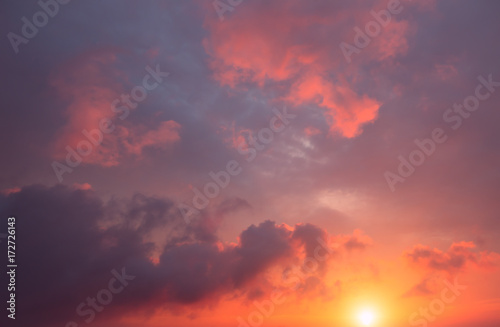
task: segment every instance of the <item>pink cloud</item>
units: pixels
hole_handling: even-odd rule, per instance
[[[9,195],[15,193],[17,193],[21,191],[21,188],[19,187],[14,187],[12,188],[4,189],[0,191],[0,193],[4,194],[5,195]]]
[[[244,9],[238,9],[222,23],[215,17],[207,18],[205,25],[210,34],[204,41],[205,49],[211,57],[210,64],[215,78],[220,84],[236,88],[248,82],[254,83],[259,87],[278,81],[283,95],[282,99],[290,102],[297,106],[304,104],[314,104],[324,109],[325,118],[330,126],[330,133],[349,138],[355,137],[361,133],[363,125],[376,119],[381,103],[376,99],[365,94],[358,89],[355,83],[359,74],[359,65],[346,65],[342,52],[338,47],[339,39],[352,43],[354,34],[353,27],[362,26],[374,18],[369,11],[387,8],[387,1],[377,1],[375,5],[354,7],[331,4],[314,8],[303,2],[289,1],[278,6],[272,3],[246,3]],[[398,55],[405,54],[408,50],[408,37],[413,29],[409,22],[393,15],[392,19],[372,41],[367,48],[361,49],[360,62],[391,60]],[[426,1],[427,5],[419,9],[429,9],[433,1]],[[402,10],[407,10],[412,4],[405,3]],[[321,31],[316,28],[322,26]]]
[[[125,156],[133,154],[140,155],[144,147],[155,147],[164,149],[169,144],[176,142],[180,139],[179,132],[180,126],[177,122],[171,121],[161,122],[157,129],[149,130],[142,126],[134,125],[130,119],[124,120],[127,116],[119,105],[115,108],[111,105],[128,92],[121,83],[128,83],[128,77],[115,67],[117,57],[113,49],[106,49],[82,54],[70,61],[61,65],[57,71],[51,76],[50,81],[59,99],[65,106],[64,113],[67,122],[58,133],[52,151],[54,158],[59,159],[65,159],[68,152],[67,147],[75,150],[82,141],[89,141],[83,132],[94,135],[94,139],[99,139],[98,134],[102,135],[102,141],[87,155],[81,156],[84,163],[100,165],[106,167],[118,165]],[[101,121],[108,119],[112,124],[112,131],[108,133],[102,133]],[[138,109],[139,104],[127,108],[127,112]],[[153,56],[158,53],[156,49],[150,49],[148,53]]]
[[[84,129],[88,131],[98,128],[101,119],[111,118],[115,115],[110,108],[111,102],[120,95],[121,85],[115,82],[113,76],[123,78],[120,73],[110,67],[116,62],[116,55],[110,50],[85,53],[60,66],[58,71],[51,76],[50,83],[55,89],[57,95],[61,102],[67,104],[64,113],[67,120],[66,124],[59,132],[53,151],[56,158],[65,158],[67,145],[76,148],[77,143],[84,139],[82,133]],[[85,162],[101,164],[105,166],[117,165],[116,159],[112,154],[108,145],[94,152],[84,158]],[[107,143],[113,143],[109,139]]]
[[[436,64],[435,67],[435,73],[440,79],[445,80],[449,80],[456,77],[458,75],[458,71],[456,67],[454,65],[450,64]]]
[[[170,144],[176,142],[180,139],[179,132],[181,125],[174,121],[171,120],[162,122],[159,127],[155,130],[150,130],[141,135],[139,134],[133,136],[131,142],[126,144],[128,152],[132,154],[140,155],[143,149],[147,147],[151,147],[164,148]]]
[[[312,126],[311,126],[304,128],[304,133],[308,136],[312,136],[320,134],[321,132],[320,130]]]
[[[358,96],[351,88],[341,85],[336,85],[330,82],[321,76],[316,74],[311,76],[306,76],[292,86],[290,95],[288,99],[293,103],[297,105],[307,102],[312,102],[327,109],[325,115],[330,125],[330,132],[339,132],[342,136],[350,138],[356,136],[360,133],[360,126],[375,119],[377,115],[380,103],[366,96]]]
[[[248,146],[247,139],[253,132],[249,129],[241,128],[237,128],[234,122],[229,126],[221,125],[218,132],[224,138],[224,142],[230,146],[230,147],[235,149],[239,148],[246,149]]]
[[[78,183],[74,183],[73,186],[74,189],[81,190],[91,190],[92,188],[92,186],[88,183],[84,183],[80,184]]]

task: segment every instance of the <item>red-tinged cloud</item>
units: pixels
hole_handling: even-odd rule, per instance
[[[417,245],[411,250],[405,253],[405,256],[412,264],[430,271],[445,271],[451,273],[455,273],[471,265],[484,268],[496,267],[500,262],[500,254],[493,252],[482,251],[480,252],[476,251],[476,245],[472,242],[460,242],[456,243],[453,243],[447,251],[442,251],[438,249],[422,245]]]
[[[438,249],[422,245],[417,245],[411,250],[406,252],[404,256],[410,262],[411,266],[419,269],[423,271],[425,275],[422,279],[407,292],[403,295],[408,297],[415,296],[424,296],[434,294],[440,290],[441,282],[443,278],[449,278],[458,274],[471,267],[476,267],[482,269],[496,269],[500,263],[500,254],[495,252],[481,251],[477,251],[475,243],[462,241],[452,244],[447,251],[442,251]]]
[[[238,148],[246,149],[248,146],[247,138],[252,134],[251,130],[243,128],[236,128],[234,122],[229,126],[221,125],[219,129],[219,133],[224,137],[225,142],[229,147],[237,149]]]
[[[363,233],[363,231],[359,230],[355,230],[352,235],[343,235],[336,238],[336,242],[342,245],[345,249],[349,251],[354,250],[364,250],[368,247],[374,243],[371,238]]]
[[[330,126],[330,132],[338,132],[345,137],[353,137],[359,134],[361,124],[372,121],[376,118],[380,103],[366,96],[359,96],[351,89],[345,86],[339,85],[335,85],[319,75],[313,75],[302,78],[292,86],[288,100],[294,104],[299,105],[305,102],[310,102],[315,103],[327,109],[325,114]]]
[[[436,279],[428,276],[428,277],[423,278],[420,282],[415,285],[402,296],[405,297],[411,297],[426,296],[434,294],[439,288],[439,284],[438,284]]]
[[[312,136],[320,134],[321,132],[320,130],[312,126],[308,126],[310,127],[306,127],[304,130],[305,135],[310,136]]]
[[[133,154],[140,155],[145,147],[155,146],[157,147],[164,148],[170,144],[180,140],[179,131],[181,127],[177,122],[173,121],[165,121],[160,124],[157,130],[151,130],[144,133],[143,135],[135,136],[132,138],[131,142],[126,144],[128,152]]]
[[[74,183],[73,186],[74,189],[79,190],[91,190],[92,188],[92,186],[88,183],[81,183],[83,184],[78,183]]]
[[[60,67],[57,73],[53,74],[49,82],[55,89],[58,97],[65,107],[64,114],[67,122],[60,131],[54,147],[54,155],[58,158],[65,158],[67,151],[65,147],[69,146],[75,149],[78,143],[85,139],[82,130],[90,131],[99,128],[99,123],[102,119],[111,118],[115,115],[110,105],[121,93],[121,85],[116,81],[124,78],[111,66],[116,62],[116,56],[113,52],[104,50],[100,52],[92,52],[83,54]],[[105,166],[117,165],[116,157],[111,154],[108,146],[96,151],[85,157],[85,162],[99,163]],[[108,145],[111,140],[107,140]]]
[[[386,59],[397,56],[399,54],[403,54],[407,53],[408,49],[408,45],[407,36],[409,32],[409,23],[406,21],[394,21],[386,26],[380,38],[375,41],[377,44],[379,56],[380,59]]]
[[[338,45],[343,41],[353,44],[354,27],[364,28],[365,24],[375,19],[370,13],[371,9],[384,10],[387,6],[387,1],[379,1],[375,4],[339,4],[333,3],[314,6],[306,2],[290,1],[277,3],[256,1],[244,4],[244,9],[237,8],[222,24],[216,17],[206,19],[205,25],[210,33],[204,41],[205,48],[211,57],[210,64],[215,78],[220,84],[232,87],[248,87],[248,83],[253,83],[260,87],[269,87],[270,83],[278,83],[282,98],[296,105],[314,104],[324,109],[326,119],[330,126],[330,132],[349,138],[357,136],[361,131],[362,126],[376,119],[381,103],[360,90],[356,83],[359,75],[359,66],[374,61],[390,60],[408,51],[408,37],[411,31],[410,23],[394,15],[391,20],[371,42],[367,47],[360,49],[359,62],[355,65],[346,65],[344,56]]]
[[[56,91],[58,97],[65,107],[64,112],[66,123],[59,132],[53,148],[53,154],[56,159],[65,159],[70,149],[80,154],[84,163],[106,166],[114,166],[119,164],[121,159],[128,155],[141,155],[144,148],[149,147],[164,149],[169,145],[176,142],[180,139],[179,132],[181,126],[176,121],[165,121],[156,126],[149,127],[134,125],[129,116],[131,111],[141,107],[139,102],[129,106],[123,102],[122,96],[127,94],[124,84],[128,84],[128,77],[116,68],[117,57],[111,49],[101,51],[87,52],[61,66],[52,76],[50,82]],[[87,152],[88,147],[81,145],[90,142],[92,148]]]
[[[22,190],[20,189],[22,188],[17,187],[13,187],[13,188],[4,189],[0,191],[1,194],[8,195],[12,193],[16,193]]]
[[[457,68],[452,64],[436,64],[435,67],[435,74],[441,79],[446,81],[457,77],[458,73]]]

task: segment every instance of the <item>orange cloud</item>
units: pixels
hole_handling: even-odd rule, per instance
[[[448,278],[464,271],[470,267],[475,267],[483,269],[492,269],[497,267],[500,263],[500,254],[493,252],[482,251],[478,252],[474,243],[462,241],[458,242],[452,244],[447,251],[442,251],[438,249],[423,245],[417,245],[409,251],[405,252],[404,257],[410,262],[411,266],[418,268],[425,272],[425,276],[404,295],[408,297],[413,296],[423,296],[436,293],[440,288],[440,281],[444,278]]]
[[[352,235],[342,235],[336,238],[336,242],[342,245],[343,248],[349,251],[354,250],[364,250],[369,246],[373,244],[372,239],[368,236],[363,233],[363,231],[356,229]]]

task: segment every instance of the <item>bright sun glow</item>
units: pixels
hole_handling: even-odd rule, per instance
[[[363,310],[358,313],[358,319],[360,323],[364,326],[372,326],[375,320],[375,314],[370,310]]]

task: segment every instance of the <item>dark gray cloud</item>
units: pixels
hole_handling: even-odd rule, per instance
[[[105,321],[109,318],[128,311],[148,313],[160,308],[173,310],[183,305],[217,301],[221,295],[239,290],[245,293],[249,284],[268,268],[279,263],[291,262],[302,245],[296,246],[295,240],[303,242],[307,253],[311,252],[317,237],[322,237],[327,243],[327,233],[314,225],[296,226],[294,231],[270,221],[250,226],[240,234],[238,244],[221,244],[215,234],[215,230],[207,217],[202,217],[187,226],[171,201],[137,194],[129,199],[113,199],[105,203],[90,190],[77,190],[60,185],[49,188],[37,184],[0,198],[0,215],[16,217],[17,243],[16,253],[18,268],[16,295],[18,299],[18,326],[52,326],[70,321],[81,321],[89,316],[79,316],[75,311],[77,306],[107,286],[113,269],[135,277],[122,293],[116,295],[111,305],[97,315],[96,321]],[[151,238],[152,231],[165,230],[163,236],[158,239]],[[153,263],[154,253],[159,251],[158,261]],[[2,283],[7,281],[2,275]]]

